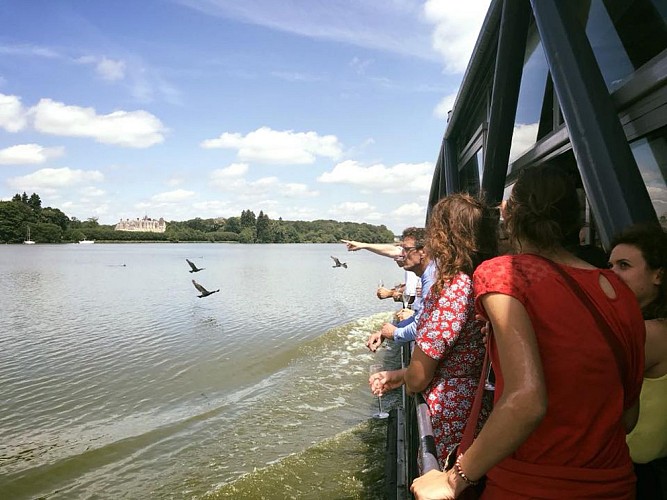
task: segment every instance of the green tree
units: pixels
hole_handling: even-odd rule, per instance
[[[36,222],[34,213],[28,206],[20,201],[9,201],[7,202],[0,202],[0,241],[7,243],[19,243],[25,240],[28,225]]]
[[[61,243],[63,231],[57,224],[43,223],[38,223],[31,227],[31,236],[36,242],[43,243]]]
[[[67,230],[71,222],[68,216],[58,209],[56,208],[46,207],[41,210],[40,217],[40,222],[50,223],[58,225],[63,231]]]
[[[250,228],[250,227],[254,228],[256,225],[256,217],[254,213],[250,210],[245,210],[241,212],[240,222],[241,228]]]
[[[242,229],[239,235],[239,242],[242,243],[254,243],[255,241],[255,229],[253,228],[247,227]]]
[[[256,238],[258,243],[270,243],[274,241],[273,238],[271,222],[269,216],[260,211],[256,223]]]
[[[27,202],[27,203],[32,209],[37,211],[41,210],[41,200],[39,196],[35,193],[32,193]]]
[[[224,231],[229,232],[240,233],[241,229],[242,229],[239,217],[231,217],[226,220],[224,227]]]

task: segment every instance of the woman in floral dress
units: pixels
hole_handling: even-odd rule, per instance
[[[405,384],[410,393],[423,392],[429,409],[439,461],[441,466],[450,448],[460,442],[473,402],[481,374],[484,355],[484,344],[480,329],[483,324],[475,320],[472,273],[481,262],[497,254],[497,218],[489,207],[481,201],[466,194],[454,194],[440,200],[434,208],[427,228],[427,241],[425,249],[403,249],[406,253],[410,251],[426,251],[437,266],[436,279],[425,301],[424,308],[418,325],[416,343],[409,366],[405,369],[380,372],[371,376],[369,383],[374,394],[380,394]],[[489,412],[489,406],[485,404],[480,419],[482,423]]]

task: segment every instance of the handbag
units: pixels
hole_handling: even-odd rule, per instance
[[[476,392],[474,401],[460,443],[451,448],[444,462],[444,470],[448,471],[454,467],[458,456],[464,453],[472,444],[479,419],[483,402],[485,388],[485,384],[490,366],[490,351],[492,332],[490,331],[487,337],[486,347],[481,376]],[[468,487],[456,498],[464,500],[475,500],[480,498],[485,486],[485,476],[480,478],[477,484]]]

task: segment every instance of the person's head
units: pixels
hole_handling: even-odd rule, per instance
[[[486,259],[496,256],[498,252],[498,221],[497,210],[492,209],[483,201],[468,194],[456,193],[443,198],[433,207],[427,227],[426,251],[436,263],[438,276],[433,285],[434,293],[439,293],[449,280],[462,271],[471,276],[477,266]]]
[[[581,221],[578,195],[573,181],[567,173],[557,167],[549,166],[540,166],[526,169],[521,172],[504,207],[503,216],[510,239],[519,252],[528,244],[542,251],[556,250],[576,242]]]
[[[612,241],[612,249],[609,260],[610,268],[630,287],[637,297],[643,313],[646,319],[667,318],[667,281],[664,275],[667,268],[667,233],[658,225],[644,225],[632,226],[624,231]]]
[[[415,272],[420,276],[429,260],[424,249],[425,245],[426,231],[424,228],[410,227],[403,230],[401,241],[402,252],[400,260],[402,260],[404,270]]]

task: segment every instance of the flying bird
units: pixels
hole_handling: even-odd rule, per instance
[[[206,297],[212,294],[221,291],[219,290],[209,291],[202,286],[193,279],[192,282],[194,286],[194,287],[202,294],[197,296],[200,298]]]
[[[334,261],[335,265],[331,266],[334,268],[340,267],[347,268],[347,263],[341,263],[337,257],[331,256],[331,257]]]
[[[192,273],[198,272],[205,269],[206,268],[198,268],[193,262],[186,258],[187,263],[190,265],[191,269],[189,272]]]

